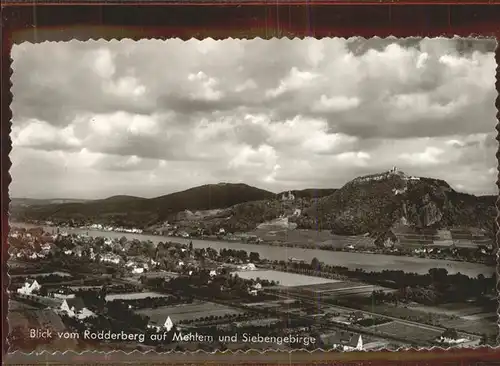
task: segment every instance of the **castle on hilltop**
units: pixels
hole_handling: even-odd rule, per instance
[[[283,194],[281,198],[282,201],[293,201],[295,200],[295,196],[291,191],[287,191],[289,192]]]

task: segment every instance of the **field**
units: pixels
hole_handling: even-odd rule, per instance
[[[50,297],[43,296],[31,295],[17,294],[13,295],[16,299],[21,300],[18,302],[25,302],[36,304],[40,306],[48,307],[53,308],[59,308],[62,302],[62,300]]]
[[[366,305],[362,306],[363,310],[372,312],[384,315],[413,320],[438,326],[445,328],[452,328],[466,332],[477,334],[498,334],[498,328],[496,324],[497,316],[475,320],[470,320],[452,315],[445,314],[442,312],[425,311],[426,307],[422,305],[419,311],[411,307],[389,305],[385,304],[386,305]]]
[[[138,278],[142,277],[151,278],[175,278],[179,276],[179,274],[174,272],[164,271],[155,271],[151,272],[147,272],[136,275],[134,277]]]
[[[351,245],[358,249],[372,249],[375,247],[373,239],[361,236],[341,236],[332,234],[329,230],[315,231],[317,230],[289,230],[285,229],[285,225],[280,222],[275,225],[263,225],[250,233],[256,235],[267,242],[279,241],[294,246],[301,247],[310,246],[315,248],[334,249],[341,249],[347,246]]]
[[[409,308],[419,311],[436,313],[437,314],[443,314],[451,316],[456,316],[461,318],[465,320],[474,320],[491,317],[495,315],[495,313],[488,312],[487,313],[483,307],[466,304],[456,303],[450,304],[444,304],[437,307],[418,305],[418,304],[409,306]]]
[[[151,322],[159,325],[164,323],[169,315],[173,323],[175,323],[184,320],[191,320],[203,317],[212,316],[223,316],[227,314],[238,314],[243,312],[236,309],[213,303],[207,302],[197,302],[199,303],[176,305],[178,306],[167,306],[154,309],[143,309],[136,311],[136,313],[150,317]]]
[[[14,331],[18,334],[23,334],[25,341],[32,347],[37,347],[32,343],[35,343],[39,346],[43,346],[44,341],[42,339],[30,338],[30,329],[49,329],[54,332],[62,332],[68,330],[59,315],[57,315],[54,311],[47,309],[43,310],[33,310],[13,311],[8,312],[10,331],[16,330]],[[50,340],[50,345],[45,345],[49,351],[53,351],[56,349],[61,350],[70,349],[74,349],[77,340],[71,339],[66,339],[55,337]],[[23,346],[21,345],[15,344],[11,346],[15,349]]]
[[[131,300],[144,299],[150,297],[152,298],[167,297],[168,295],[152,292],[136,292],[132,293],[128,293],[110,294],[106,295],[105,299],[106,301],[121,300]]]
[[[8,312],[15,311],[33,310],[38,309],[35,307],[15,300],[9,300],[9,305]]]
[[[72,277],[72,275],[66,272],[56,271],[52,272],[40,273],[32,273],[22,274],[12,275],[9,277],[14,278],[21,278],[19,277],[27,278],[46,277],[46,276],[55,275],[63,277]]]
[[[233,272],[243,279],[256,279],[258,278],[262,280],[277,281],[280,286],[289,287],[320,284],[331,283],[339,282],[336,280],[323,278],[303,275],[299,274],[270,270],[259,270],[255,271],[243,271]]]
[[[365,283],[349,281],[335,281],[335,282],[304,286],[298,286],[288,289],[289,293],[294,293],[301,296],[312,297],[316,298],[320,297],[325,299],[328,298],[333,299],[341,297],[367,297],[371,295],[373,291],[380,290],[387,292],[391,292],[395,290],[379,286],[365,284]]]
[[[397,321],[394,321],[387,323],[370,327],[368,328],[371,330],[379,331],[385,334],[403,338],[404,339],[410,339],[427,342],[433,341],[443,333],[441,331],[422,325],[421,326],[413,325]]]
[[[272,300],[260,302],[253,303],[249,303],[245,304],[246,307],[253,308],[282,310],[287,309],[292,309],[299,308],[300,304],[297,300],[293,299],[285,299],[283,300]]]

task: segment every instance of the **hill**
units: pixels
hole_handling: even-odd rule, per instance
[[[71,220],[80,224],[95,222],[119,226],[144,226],[161,221],[172,219],[179,212],[185,210],[205,210],[227,208],[244,202],[271,199],[275,197],[273,193],[243,184],[221,183],[196,187],[187,190],[149,199],[130,196],[115,196],[105,199],[92,201],[22,207],[17,207],[11,210],[12,218],[19,220],[49,220],[54,222]]]
[[[434,229],[460,227],[474,227],[486,230],[493,236],[496,213],[495,196],[485,196],[477,197],[473,195],[457,192],[444,181],[430,178],[408,176],[404,173],[396,170],[357,178],[349,182],[331,195],[318,199],[296,219],[299,228],[310,229],[331,229],[335,234],[352,235],[386,233],[392,229],[394,225],[401,225],[409,227],[416,231],[428,229]]]
[[[496,196],[476,196],[455,191],[447,182],[438,179],[408,176],[403,172],[394,170],[355,178],[339,189],[316,189],[294,190],[277,194],[243,184],[224,183],[201,186],[151,199],[129,196],[114,196],[103,200],[17,207],[11,210],[14,218],[20,221],[39,220],[49,220],[56,223],[72,221],[78,225],[93,223],[145,228],[156,231],[172,230],[165,222],[174,223],[179,229],[194,233],[202,229],[208,233],[217,233],[222,227],[227,232],[251,232],[261,224],[267,225],[277,220],[297,229],[329,230],[338,235],[367,235],[380,241],[396,237],[402,242],[408,241],[425,243],[437,240],[448,241],[447,237],[467,236],[480,238],[484,233],[490,240],[494,237],[496,210],[495,204]],[[469,228],[474,230],[464,234]]]
[[[85,202],[88,200],[78,199],[55,198],[53,199],[43,199],[21,198],[11,198],[10,203],[11,207],[19,207],[40,206],[52,204],[73,203],[80,203]]]
[[[242,203],[246,202],[271,199],[275,197],[274,193],[244,184],[221,183],[213,185],[204,185],[179,192],[155,198],[150,200],[160,215],[160,219],[167,219],[172,215],[182,210],[208,210],[226,208]]]

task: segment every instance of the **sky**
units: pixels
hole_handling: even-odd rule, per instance
[[[495,129],[496,122],[494,40],[426,39],[331,39],[211,40],[80,41],[15,45],[12,50],[13,108],[10,197],[98,199],[120,194],[154,197],[204,184],[224,182],[241,182],[274,192],[308,188],[339,188],[355,177],[386,171],[395,166],[410,175],[444,179],[457,190],[474,194],[498,194],[495,183],[497,172]]]

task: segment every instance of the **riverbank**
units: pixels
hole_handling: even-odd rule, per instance
[[[180,238],[154,235],[91,230],[71,228],[61,228],[61,231],[95,237],[107,237],[113,239],[118,239],[125,237],[130,240],[151,241],[155,246],[160,242],[170,241],[185,244],[192,242],[194,248],[212,248],[218,251],[222,249],[244,250],[248,252],[256,252],[263,258],[273,261],[287,261],[291,257],[310,263],[315,258],[326,264],[334,266],[342,266],[354,270],[358,268],[368,271],[398,270],[420,274],[425,274],[432,268],[445,268],[450,274],[461,273],[471,277],[476,277],[480,274],[489,277],[495,273],[495,267],[482,264],[436,259],[418,258],[414,257],[367,253],[332,251],[325,250],[282,247],[263,244],[252,244],[237,242],[229,242],[217,240]],[[21,223],[12,223],[12,226],[31,228],[41,226]],[[57,228],[44,226],[44,230],[50,233],[56,232]]]
[[[488,256],[471,257],[466,259],[450,252],[450,248],[429,248],[429,251],[423,251],[421,247],[407,247],[397,246],[393,248],[380,248],[373,245],[367,245],[364,240],[363,243],[359,242],[359,237],[330,235],[327,245],[322,239],[326,239],[324,232],[311,234],[306,230],[300,230],[294,235],[294,239],[290,242],[265,239],[260,241],[253,239],[260,236],[253,233],[245,233],[250,239],[246,239],[236,237],[217,235],[198,237],[170,236],[156,234],[152,232],[147,232],[112,230],[99,229],[88,227],[73,228],[71,227],[65,227],[60,230],[68,230],[95,231],[105,233],[121,234],[126,235],[133,234],[137,234],[172,240],[193,240],[202,241],[210,243],[216,242],[232,244],[255,245],[267,247],[302,249],[339,253],[355,253],[365,255],[380,255],[422,259],[425,260],[442,260],[450,262],[469,263],[491,266],[496,266],[496,258],[494,255]],[[20,225],[41,226],[36,224],[16,223]],[[56,230],[57,226],[45,226]],[[324,234],[319,237],[313,238],[317,234]],[[303,241],[297,241],[298,237]],[[317,242],[311,242],[311,240],[317,240]],[[353,243],[355,245],[347,245]],[[419,249],[416,253],[415,249]]]

